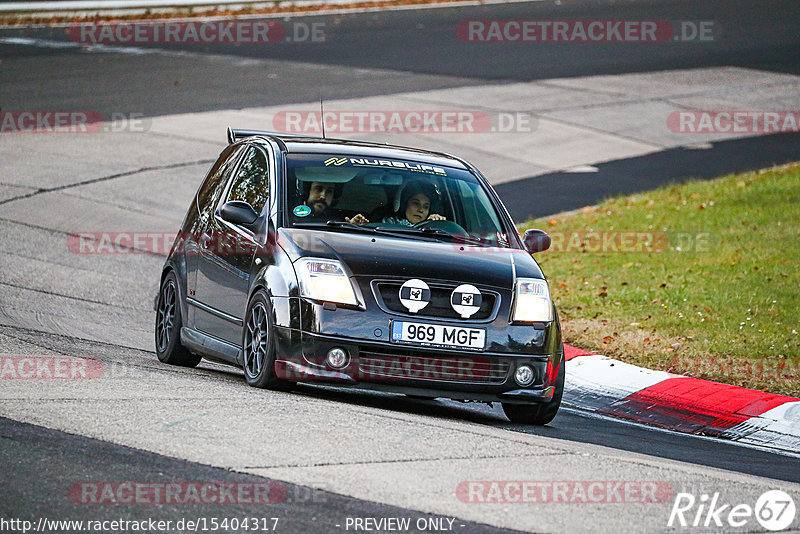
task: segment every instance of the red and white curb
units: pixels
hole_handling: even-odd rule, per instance
[[[565,345],[566,369],[565,403],[581,409],[681,432],[723,438],[753,445],[800,453],[800,398],[784,396],[640,367]]]

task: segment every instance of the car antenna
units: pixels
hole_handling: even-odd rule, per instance
[[[322,136],[324,140],[325,138],[325,124],[324,113],[323,100],[321,96],[320,101],[321,116]]]

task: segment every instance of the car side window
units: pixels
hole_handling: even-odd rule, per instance
[[[226,202],[237,200],[246,202],[251,205],[257,213],[261,212],[269,197],[269,180],[267,159],[265,153],[260,149],[254,146],[250,146],[244,156],[230,187]]]
[[[209,173],[206,179],[198,191],[197,196],[198,211],[203,219],[206,219],[211,211],[216,199],[218,199],[231,171],[235,166],[238,159],[238,155],[241,151],[241,147],[230,145],[223,152]]]

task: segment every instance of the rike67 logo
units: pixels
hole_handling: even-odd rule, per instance
[[[713,495],[703,494],[697,499],[692,493],[679,492],[675,498],[667,526],[717,528],[727,532],[733,529],[745,528],[752,529],[755,525],[751,524],[753,519],[764,529],[771,531],[780,531],[789,528],[794,522],[796,511],[795,503],[791,496],[782,490],[769,490],[758,497],[754,506],[744,503],[734,505],[720,498],[720,493],[716,491]]]

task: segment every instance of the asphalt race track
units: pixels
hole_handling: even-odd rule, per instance
[[[282,110],[314,108],[322,96],[330,110],[482,109],[491,114],[522,111],[536,119],[534,131],[466,135],[402,134],[388,140],[452,152],[475,162],[488,175],[517,220],[580,208],[613,194],[800,160],[798,134],[686,135],[667,130],[665,117],[674,109],[800,110],[800,36],[790,21],[800,20],[800,4],[789,1],[638,1],[616,2],[531,2],[282,18],[283,25],[322,23],[326,38],[319,42],[285,42],[272,45],[169,43],[91,47],[70,41],[63,27],[0,28],[0,110],[90,110],[108,122],[93,135],[0,132],[0,351],[2,358],[85,358],[96,374],[76,380],[0,380],[0,531],[23,531],[3,520],[28,520],[41,531],[79,531],[39,520],[164,520],[173,525],[149,531],[202,531],[212,519],[257,518],[258,530],[282,532],[461,532],[764,531],[754,518],[745,526],[668,527],[675,496],[683,492],[752,507],[766,490],[783,489],[800,505],[800,456],[743,446],[708,437],[684,435],[588,414],[565,406],[551,425],[539,428],[510,424],[498,407],[308,386],[286,394],[247,388],[240,370],[203,362],[196,370],[170,367],[157,362],[152,342],[153,304],[165,248],[132,254],[84,254],[68,247],[68,235],[81,231],[168,233],[177,229],[199,181],[223,147],[225,126],[268,127]],[[716,34],[711,41],[649,43],[465,43],[456,37],[458,22],[479,19],[575,19],[713,21]],[[470,501],[460,489],[467,481],[526,481],[544,483],[655,483],[665,491],[655,501],[603,499],[490,504]],[[268,503],[241,496],[232,502],[185,502],[141,496],[132,502],[91,501],[125,482],[153,489],[160,484],[269,487]],[[221,532],[253,530],[231,522]],[[407,518],[407,529],[384,520]],[[386,139],[359,131],[354,138]],[[108,526],[95,532],[132,532]]]
[[[296,20],[309,24],[323,23],[326,37],[324,42],[284,42],[272,47],[248,43],[159,44],[157,48],[267,60],[271,63],[242,72],[231,59],[216,65],[213,71],[201,68],[191,56],[117,56],[111,61],[101,57],[86,57],[71,50],[4,47],[3,56],[16,58],[3,66],[5,83],[0,89],[0,100],[7,109],[54,109],[69,102],[86,103],[88,97],[98,112],[133,110],[152,115],[237,108],[385,94],[396,92],[499,82],[503,83],[594,75],[610,75],[725,66],[752,68],[773,72],[800,74],[797,50],[799,38],[793,26],[784,22],[797,19],[798,7],[794,2],[767,0],[759,2],[757,10],[747,0],[675,1],[660,0],[612,2],[526,2],[469,7],[304,17]],[[458,39],[454,27],[461,21],[484,19],[576,19],[713,21],[721,38],[709,42],[633,43],[620,50],[618,43],[543,43],[531,47],[524,43],[484,43],[474,47]],[[2,35],[69,41],[63,27],[5,30]],[[16,77],[24,73],[27,86],[13,84]],[[154,99],[153,87],[164,89]],[[67,77],[54,76],[54,72],[69,72]]]

